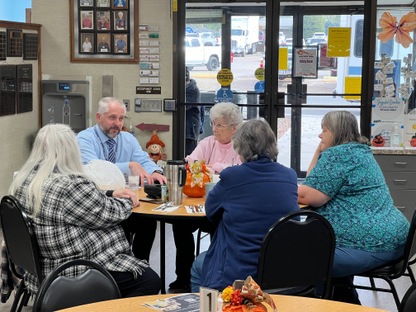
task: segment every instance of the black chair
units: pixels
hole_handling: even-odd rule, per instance
[[[33,309],[34,312],[40,311],[45,312],[54,311],[66,308],[100,301],[121,298],[120,293],[117,285],[113,278],[104,267],[94,262],[88,260],[78,259],[64,263],[56,268],[46,277],[41,286],[36,297]],[[90,267],[82,274],[74,277],[70,277],[59,275],[65,270],[74,266],[85,266]]]
[[[260,251],[256,281],[263,290],[270,293],[313,297],[330,298],[332,293],[331,280],[331,274],[335,248],[335,237],[333,229],[329,222],[322,216],[315,212],[308,210],[302,210],[290,214],[282,218],[273,225],[263,240]]]
[[[408,235],[405,246],[404,252],[402,257],[381,267],[356,275],[357,276],[370,278],[370,286],[362,285],[352,285],[357,289],[387,292],[392,293],[398,309],[400,305],[400,300],[395,286],[392,280],[408,275],[414,284],[414,276],[409,265],[415,262],[411,260],[416,253],[416,211],[415,211],[412,218]],[[374,282],[374,279],[381,279],[387,282],[390,288],[385,288],[377,287]]]
[[[196,245],[196,255],[197,257],[200,253],[201,245],[202,238],[203,239],[210,235],[210,233],[206,232],[205,232],[199,228],[197,232]]]
[[[38,246],[31,222],[29,218],[23,211],[19,202],[12,196],[4,196],[1,201],[0,208],[1,223],[8,256],[12,273],[21,279],[16,292],[15,298],[10,311],[21,311],[23,306],[27,305],[30,295],[27,289],[21,274],[21,268],[38,278],[39,282],[42,282],[43,278],[40,267]]]
[[[63,306],[59,305],[51,310],[82,304],[103,300],[119,298],[120,294],[117,285],[112,277],[107,271],[97,264],[87,260],[74,260],[64,264],[57,268],[45,279],[41,272],[40,257],[39,249],[30,218],[26,215],[17,199],[8,195],[3,197],[0,206],[0,213],[2,229],[8,256],[12,273],[21,278],[10,312],[21,311],[24,305],[27,305],[30,295],[24,281],[23,277],[20,273],[22,269],[37,277],[40,284],[34,307],[42,307],[42,311],[47,311],[42,306],[49,294],[48,285],[52,283],[57,274],[59,274],[58,270],[73,265],[87,265],[94,268],[94,270],[90,270],[68,282],[69,278],[60,277],[56,289],[62,291],[64,299],[60,298],[58,304],[70,304]],[[78,289],[83,289],[83,284],[88,284],[91,289],[82,291],[82,293],[78,293]],[[77,290],[76,295],[71,293],[74,289],[61,287],[69,285]],[[52,295],[59,299],[60,292]],[[87,301],[84,300],[83,294],[87,294]],[[96,291],[102,292],[96,295]],[[47,302],[53,302],[54,298]],[[93,282],[94,286],[90,287]],[[38,296],[42,294],[42,298]]]
[[[416,310],[416,283],[414,283],[406,292],[401,302],[398,312],[415,312]]]

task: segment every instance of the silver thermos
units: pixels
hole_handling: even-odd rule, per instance
[[[169,202],[171,202],[175,205],[179,205],[182,204],[182,189],[186,182],[186,164],[184,160],[168,160],[165,169],[165,175],[167,179],[167,183]]]

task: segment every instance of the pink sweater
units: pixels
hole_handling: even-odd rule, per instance
[[[210,167],[216,172],[221,172],[225,168],[233,165],[237,165],[241,164],[240,158],[236,151],[233,148],[233,143],[222,144],[215,140],[213,136],[209,136],[200,141],[194,151],[189,155],[185,158],[188,162],[198,160],[205,160],[206,164]]]

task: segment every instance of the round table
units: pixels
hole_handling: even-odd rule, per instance
[[[293,296],[275,295],[271,295],[275,303],[278,312],[323,312],[327,311],[334,312],[387,312],[387,311],[370,307],[350,304],[341,302],[319,299]],[[144,303],[171,297],[178,295],[179,294],[170,294],[168,295],[163,295],[145,296],[112,300],[95,303],[61,310],[63,312],[112,312],[117,311],[130,312],[146,312],[157,311],[143,305]]]
[[[161,211],[155,211],[154,209],[162,203],[153,203],[148,201],[146,197],[147,196],[142,187],[137,192],[138,199],[141,199],[140,205],[133,208],[132,212],[140,215],[143,217],[152,218],[158,220],[160,225],[160,274],[162,285],[162,294],[166,294],[165,285],[166,274],[165,267],[165,223],[171,223],[178,220],[188,219],[191,223],[193,220],[200,221],[206,218],[205,213],[188,213],[185,206],[190,205],[194,206],[205,203],[205,197],[194,198],[183,195],[182,203],[179,208],[171,212]],[[301,204],[299,208],[308,208],[308,206]]]
[[[141,188],[137,191],[137,195],[141,200],[140,205],[133,208],[132,212],[146,218],[152,218],[158,220],[160,225],[160,274],[162,285],[162,294],[166,293],[165,285],[166,279],[165,256],[165,223],[171,223],[177,220],[189,219],[190,222],[195,221],[200,221],[206,218],[205,213],[188,213],[185,206],[190,205],[194,206],[205,203],[205,197],[197,198],[193,198],[183,195],[182,205],[178,209],[169,212],[165,211],[155,211],[154,209],[162,204],[159,203],[152,203],[144,200],[147,198],[143,188]]]

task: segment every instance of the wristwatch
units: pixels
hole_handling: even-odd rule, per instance
[[[157,173],[163,175],[163,171],[161,170],[156,170],[152,173]]]

